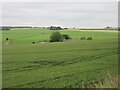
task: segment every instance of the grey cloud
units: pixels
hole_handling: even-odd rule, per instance
[[[43,3],[37,2],[39,3],[34,3],[30,2],[32,3],[4,3],[2,9],[3,7],[3,24],[8,25],[27,25],[27,24],[35,26],[34,25],[48,26],[51,25],[61,25],[71,27],[77,27],[81,26],[86,27],[103,27],[107,25],[116,26],[117,26],[117,3]]]

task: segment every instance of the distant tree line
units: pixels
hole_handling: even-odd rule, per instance
[[[48,28],[48,29],[53,30],[61,30],[63,29],[59,26],[55,27],[57,26],[51,26],[49,27]]]
[[[15,27],[10,27],[13,28],[33,28],[30,26],[17,26]]]
[[[10,27],[2,27],[2,30],[10,30]]]
[[[15,28],[33,28],[30,26],[2,26],[1,29],[4,30],[9,30]]]

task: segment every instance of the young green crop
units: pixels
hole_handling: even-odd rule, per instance
[[[79,30],[74,31],[70,30],[64,31],[65,30],[59,32],[62,34],[68,34],[73,40],[77,40],[77,42],[68,42],[46,43],[35,43],[33,46],[32,41],[37,42],[47,40],[49,40],[50,35],[55,31],[44,29],[36,29],[32,28],[34,29],[24,29],[8,31],[3,31],[3,55],[2,53],[3,61],[3,88],[8,88],[6,87],[13,88],[34,88],[66,88],[64,87],[71,88],[89,87],[93,87],[95,86],[91,83],[95,82],[96,87],[97,86],[102,83],[104,87],[108,87],[104,84],[109,71],[110,76],[117,76],[118,72],[117,73],[118,67],[118,43],[117,39],[118,37],[116,32],[103,32],[81,31],[77,31]],[[80,37],[91,37],[94,39],[92,40],[80,40]],[[10,38],[10,42],[7,46],[6,44],[6,38]]]

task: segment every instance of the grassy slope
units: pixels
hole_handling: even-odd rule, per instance
[[[80,87],[90,85],[94,79],[95,84],[96,83],[104,83],[104,81],[106,77],[108,72],[112,75],[117,75],[117,33],[107,32],[96,32],[64,31],[60,31],[60,32],[65,34],[66,33],[70,35],[73,39],[78,39],[82,36],[91,36],[95,39],[91,41],[84,41],[73,43],[75,42],[61,43],[56,43],[38,44],[32,45],[31,42],[34,41],[49,39],[49,35],[54,31],[46,30],[41,30],[37,29],[35,30],[31,30],[25,29],[27,30],[23,30],[7,31],[3,32],[3,87]],[[12,42],[11,45],[7,46],[4,45],[6,41],[5,40],[6,37],[10,37]]]

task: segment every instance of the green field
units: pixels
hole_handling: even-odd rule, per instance
[[[69,88],[90,87],[117,87],[117,85],[115,84],[118,72],[118,33],[116,32],[105,32],[89,31],[67,30],[62,30],[59,32],[63,34],[67,34],[74,40],[79,40],[76,42],[68,42],[46,43],[37,43],[33,45],[32,42],[34,41],[36,42],[44,40],[49,40],[50,34],[55,31],[50,30],[37,28],[32,28],[34,29],[17,29],[9,31],[3,31],[2,36],[2,45],[3,51],[2,49],[3,55],[2,53],[3,62],[2,60],[3,70],[3,88],[65,88],[65,87]],[[85,40],[81,41],[79,37],[85,37],[83,36],[88,37],[89,36],[93,38],[93,40]],[[7,46],[6,44],[6,37],[10,38],[10,42]],[[113,83],[110,83],[111,78],[113,79]]]

